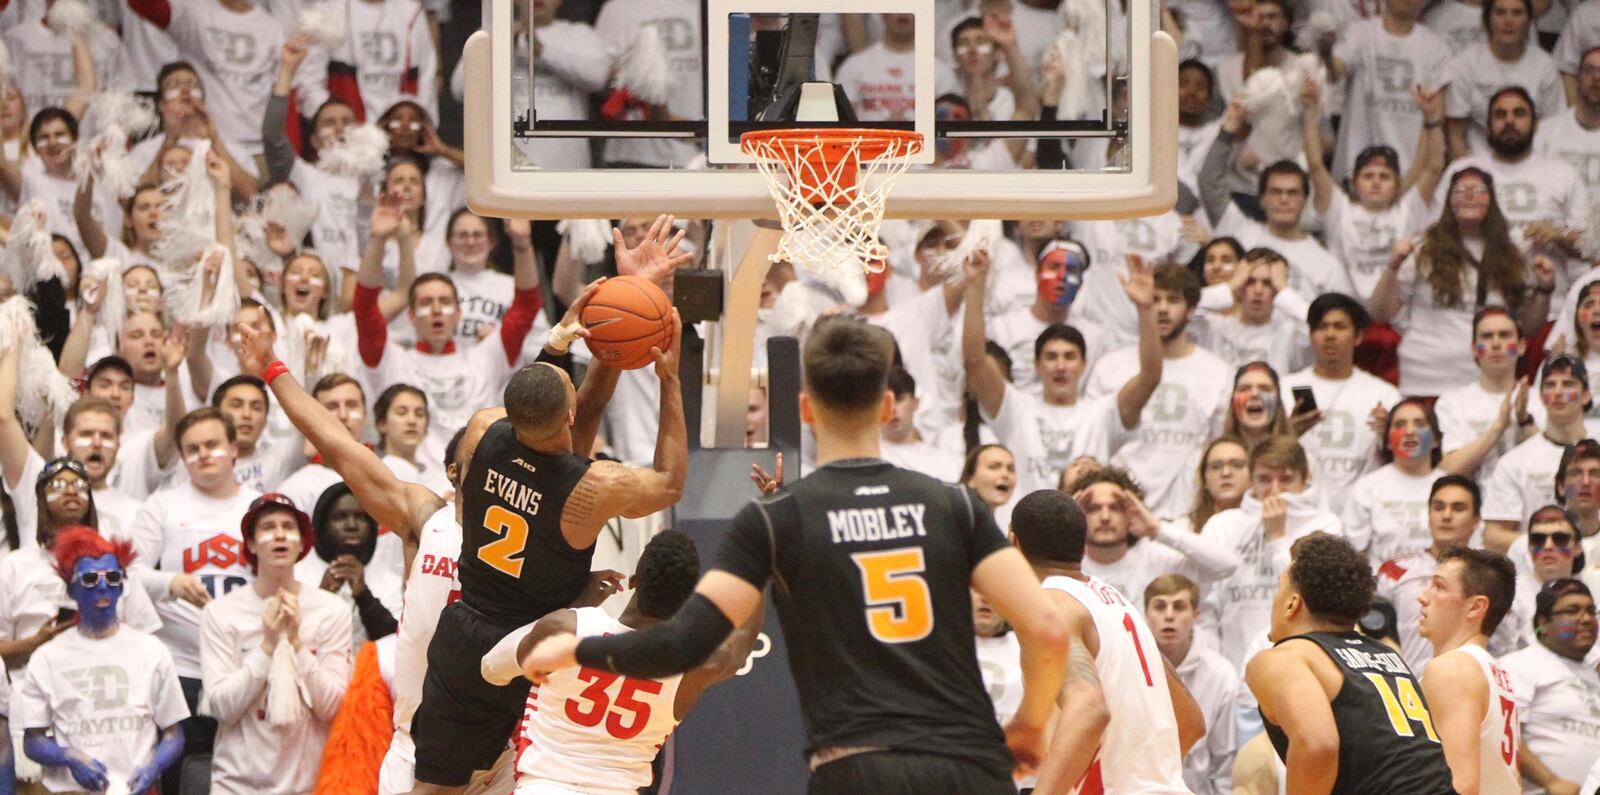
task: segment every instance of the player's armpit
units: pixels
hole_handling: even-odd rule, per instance
[[[1488,706],[1488,685],[1476,661],[1464,654],[1447,654],[1430,660],[1422,671],[1421,686],[1452,777],[1453,788],[1464,795],[1477,795],[1481,774],[1479,762],[1480,727]]]
[[[1178,677],[1170,663],[1163,656],[1162,660],[1169,692],[1179,733],[1180,747],[1180,754],[1186,755],[1193,746],[1205,738],[1207,729],[1203,710],[1188,689]]]
[[[1338,730],[1327,693],[1309,664],[1291,644],[1266,650],[1256,655],[1246,666],[1246,682],[1256,696],[1264,717],[1281,728],[1288,737],[1289,747],[1286,759],[1287,791],[1309,795],[1329,795],[1337,778],[1340,741]]]

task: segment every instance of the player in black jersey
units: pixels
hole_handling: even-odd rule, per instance
[[[475,770],[487,769],[503,751],[527,700],[529,681],[521,679],[500,687],[483,680],[478,660],[508,634],[556,609],[572,606],[588,584],[595,541],[608,520],[617,517],[639,518],[669,508],[681,497],[687,464],[687,438],[679,379],[680,319],[673,309],[674,335],[668,351],[655,350],[655,371],[660,383],[659,435],[653,469],[635,468],[612,462],[592,462],[586,457],[598,427],[599,413],[592,408],[608,401],[618,371],[592,365],[580,394],[562,369],[542,361],[515,372],[504,391],[506,407],[475,413],[460,444],[458,460],[467,462],[460,492],[463,539],[459,561],[460,601],[445,608],[428,649],[428,668],[412,729],[416,746],[415,793],[460,792]]]
[[[801,417],[816,433],[818,470],[741,510],[695,593],[669,622],[626,635],[578,640],[567,634],[546,639],[523,658],[524,670],[538,681],[549,671],[577,664],[643,678],[668,676],[698,666],[755,608],[770,578],[806,725],[812,792],[889,794],[937,792],[1014,795],[1013,763],[1035,764],[1042,747],[1042,731],[1062,682],[1067,650],[1064,622],[1019,552],[1008,546],[984,505],[971,492],[879,460],[879,433],[895,405],[886,384],[894,344],[885,332],[855,320],[831,319],[816,325],[804,345]],[[1025,691],[1022,704],[1005,735],[997,724],[975,658],[969,584],[1014,626],[1021,641]]]
[[[1441,745],[1415,677],[1395,649],[1356,633],[1355,624],[1370,608],[1375,586],[1367,557],[1341,538],[1317,532],[1298,541],[1292,549],[1293,562],[1280,577],[1271,612],[1271,636],[1276,646],[1255,656],[1246,667],[1246,682],[1258,700],[1268,736],[1287,768],[1286,791],[1298,795],[1450,795],[1454,792]]]

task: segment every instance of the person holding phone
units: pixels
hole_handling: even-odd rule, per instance
[[[1341,505],[1355,480],[1379,466],[1374,452],[1390,408],[1400,401],[1400,394],[1392,385],[1354,366],[1355,349],[1371,317],[1356,299],[1339,293],[1326,293],[1313,300],[1306,314],[1314,360],[1311,367],[1285,376],[1282,381],[1297,401],[1290,422],[1310,460],[1317,463],[1315,478],[1331,505]]]

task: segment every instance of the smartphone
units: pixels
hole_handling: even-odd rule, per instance
[[[56,615],[56,622],[58,626],[75,622],[78,616],[78,612],[75,608],[67,607],[60,607]]]
[[[1294,400],[1293,414],[1308,413],[1314,411],[1318,408],[1313,389],[1308,386],[1298,386],[1291,389]]]

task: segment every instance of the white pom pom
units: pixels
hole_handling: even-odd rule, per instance
[[[1580,240],[1580,249],[1585,259],[1592,261],[1600,260],[1600,190],[1590,191],[1585,228]]]
[[[181,270],[190,266],[215,240],[215,219],[214,188],[204,169],[210,143],[203,141],[196,145],[188,167],[184,173],[164,186],[167,192],[160,225],[160,237],[153,249],[154,256],[170,270]]]
[[[1300,49],[1306,51],[1313,51],[1317,49],[1320,41],[1329,34],[1337,34],[1340,27],[1338,20],[1334,15],[1324,10],[1318,10],[1313,13],[1296,36],[1296,43]]]
[[[103,292],[96,324],[106,332],[108,339],[117,340],[126,314],[126,299],[122,278],[125,268],[120,260],[108,257],[102,257],[91,261],[86,271],[87,275],[99,282],[97,289]]]
[[[261,215],[264,221],[274,222],[282,226],[288,239],[295,248],[299,247],[319,215],[316,205],[295,192],[280,190],[268,192],[261,201]]]
[[[330,174],[364,179],[382,171],[389,147],[388,135],[374,124],[365,124],[347,130],[342,140],[322,150],[317,165],[323,171]]]
[[[1104,3],[1097,0],[1065,0],[1057,9],[1058,22],[1062,30],[1075,31],[1080,42],[1087,73],[1096,78],[1103,78],[1105,74],[1106,12]],[[1068,71],[1069,81],[1074,74],[1084,74]]]
[[[32,199],[17,210],[13,220],[4,254],[3,273],[10,279],[13,289],[20,293],[28,293],[38,281],[57,276],[65,278],[65,272],[59,261],[55,258],[46,208],[43,199]]]
[[[1085,78],[1089,73],[1084,50],[1078,33],[1070,29],[1063,29],[1053,44],[1053,54],[1060,64],[1064,78],[1062,90],[1057,102],[1057,119],[1068,120],[1086,118],[1097,111],[1090,107],[1089,81]]]
[[[30,434],[56,413],[62,412],[78,397],[69,380],[59,372],[52,354],[39,340],[31,303],[19,294],[0,304],[0,350],[18,350],[20,355],[16,405],[24,425]]]
[[[112,125],[90,140],[87,147],[80,149],[73,162],[74,177],[81,189],[91,177],[95,178],[99,187],[119,200],[128,198],[134,194],[143,175],[143,171],[133,159],[127,145],[127,135],[120,126]]]
[[[293,35],[307,35],[312,46],[331,52],[341,49],[347,40],[347,29],[345,13],[334,3],[320,3],[302,8],[297,17],[295,29]]]
[[[78,0],[56,0],[45,16],[50,28],[58,33],[70,36],[89,34],[99,22],[94,11],[86,4]]]
[[[1252,73],[1245,83],[1240,93],[1240,99],[1249,116],[1253,119],[1284,105],[1288,100],[1285,76],[1277,67],[1263,67]]]
[[[292,644],[280,641],[276,646],[272,659],[267,685],[268,693],[268,721],[274,728],[283,729],[296,725],[304,720],[306,708],[300,692],[298,667]]]
[[[557,225],[557,231],[565,236],[568,244],[568,253],[575,261],[587,265],[599,263],[603,260],[608,246],[613,242],[610,222],[598,219],[571,219],[560,221]]]
[[[641,102],[653,105],[664,105],[671,96],[671,71],[667,62],[665,49],[654,26],[642,26],[628,50],[619,59],[615,82],[617,87],[625,89]]]
[[[159,116],[152,102],[147,97],[141,97],[129,92],[115,91],[105,91],[96,95],[91,101],[85,116],[85,125],[95,130],[106,130],[113,126],[120,127],[131,140],[141,138],[155,131],[160,121]]]
[[[994,254],[994,244],[1003,237],[1003,223],[997,220],[973,220],[969,224],[960,242],[955,249],[941,256],[936,264],[937,270],[950,278],[961,273],[965,262],[975,251],[982,251],[989,255],[992,261]]]
[[[233,271],[233,258],[225,247],[213,244],[206,249],[203,255],[186,268],[171,268],[162,278],[167,309],[175,319],[192,327],[222,328],[230,325],[239,306],[239,299]],[[206,298],[205,271],[215,267],[215,284],[210,297]]]

